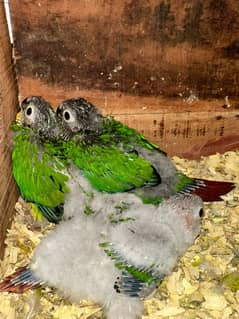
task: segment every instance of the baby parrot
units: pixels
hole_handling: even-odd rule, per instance
[[[140,198],[131,193],[126,193],[120,214],[116,212],[113,217],[108,214],[112,209],[112,203],[116,204],[119,194],[105,194],[99,193],[100,197],[93,203],[93,213],[89,216],[85,214],[77,214],[74,218],[60,223],[52,232],[47,234],[36,249],[30,264],[17,270],[14,274],[6,278],[0,285],[0,291],[20,293],[29,289],[47,285],[58,289],[59,292],[68,297],[73,301],[78,302],[82,299],[90,299],[102,305],[107,319],[136,319],[142,315],[142,299],[146,298],[159,284],[163,277],[171,272],[180,257],[190,245],[192,245],[200,230],[201,218],[203,214],[203,202],[198,196],[181,194],[175,195],[158,205],[144,205]],[[104,207],[103,213],[97,207]]]
[[[178,192],[191,193],[199,195],[205,201],[216,201],[221,200],[220,196],[225,194],[234,188],[234,183],[228,182],[210,181],[202,179],[198,179],[190,178],[177,170],[168,156],[157,146],[149,142],[143,135],[123,124],[108,116],[103,116],[96,107],[89,102],[82,98],[74,98],[63,101],[58,107],[56,113],[58,118],[65,130],[65,135],[71,140],[64,145],[65,149],[65,153],[82,172],[83,175],[91,182],[92,186],[99,190],[112,193],[126,191],[132,191],[142,198],[144,203],[159,204],[163,198],[167,198],[172,195]]]
[[[13,129],[15,133],[13,142],[12,159],[13,175],[18,186],[22,197],[28,202],[32,202],[49,221],[57,223],[62,218],[64,198],[68,192],[68,188],[66,184],[69,178],[66,172],[63,172],[65,165],[60,156],[56,157],[53,152],[46,151],[52,148],[52,144],[42,143],[50,136],[55,135],[60,136],[64,130],[60,128],[54,112],[49,103],[40,97],[30,97],[22,101],[21,108],[21,121],[22,125],[13,124]]]

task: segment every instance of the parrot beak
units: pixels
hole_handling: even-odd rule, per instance
[[[57,108],[56,111],[56,115],[60,117],[61,116],[63,112],[63,107],[61,103]]]
[[[20,111],[19,111],[16,116],[16,123],[20,125],[21,123],[22,112]]]

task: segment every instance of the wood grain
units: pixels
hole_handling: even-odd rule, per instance
[[[239,69],[239,11],[238,0],[196,0],[192,1],[164,0],[110,0],[67,0],[63,1],[53,0],[25,0],[21,1],[11,0],[10,3],[18,71],[22,75],[37,78],[50,85],[60,85],[66,88],[95,89],[115,91],[133,95],[162,97],[167,96],[174,97],[181,96],[187,98],[191,91],[200,98],[217,97],[238,97]]]
[[[14,212],[14,206],[18,196],[18,192],[15,184],[12,178],[11,161],[11,134],[10,125],[15,118],[17,102],[17,92],[16,83],[13,70],[12,57],[12,51],[10,45],[3,3],[2,1],[0,4],[0,174],[1,178],[0,189],[0,258],[2,258],[4,250],[4,241],[7,228],[8,227]]]

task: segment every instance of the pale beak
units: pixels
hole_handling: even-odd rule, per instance
[[[22,112],[20,111],[19,111],[16,116],[16,123],[20,125],[21,123],[22,125],[21,120],[22,116]]]

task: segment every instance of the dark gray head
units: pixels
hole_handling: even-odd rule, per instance
[[[63,126],[68,130],[70,134],[77,133],[79,132],[83,134],[92,133],[96,133],[100,132],[102,127],[103,117],[94,105],[82,98],[73,98],[63,101],[58,107],[56,113],[58,118],[62,123]]]
[[[39,135],[43,135],[45,137],[54,137],[59,130],[58,125],[55,114],[49,102],[39,96],[31,96],[24,99],[21,104],[21,108],[22,112],[21,117],[21,124],[29,127],[35,130]]]

